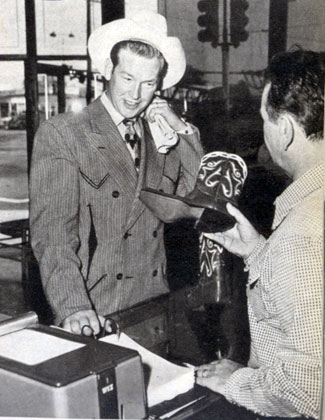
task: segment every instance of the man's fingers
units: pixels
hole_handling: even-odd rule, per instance
[[[105,331],[109,333],[112,333],[113,331],[113,325],[112,321],[108,319],[108,321],[107,319],[104,325],[105,327]]]
[[[93,330],[90,325],[86,324],[81,327],[81,335],[86,336],[92,336],[93,334]]]
[[[106,332],[111,333],[112,333],[113,330],[112,325],[112,321],[110,319],[106,319],[106,318],[100,315],[98,316],[101,327],[105,329]]]
[[[154,122],[155,120],[156,115],[164,115],[165,112],[167,108],[165,105],[160,106],[158,105],[154,107],[150,109],[150,110],[147,114],[147,118],[149,121],[150,122]]]
[[[226,241],[226,239],[223,233],[204,233],[204,236],[209,239],[218,243],[221,245],[224,245]]]
[[[99,321],[97,317],[92,317],[89,319],[89,323],[93,333],[94,334],[96,335],[99,334],[100,330],[100,325]]]
[[[196,383],[200,385],[208,388],[215,392],[219,393],[224,394],[224,382],[221,378],[221,381],[217,375],[212,375],[208,377],[197,377],[196,379]]]
[[[197,384],[202,386],[206,386],[206,382],[205,378],[198,377],[197,376],[196,381]]]
[[[216,361],[216,362],[207,365],[203,365],[199,367],[195,370],[196,376],[196,377],[201,378],[207,378],[212,376],[215,375],[215,371],[216,371],[217,367],[216,365],[220,363],[220,361]]]
[[[248,219],[234,206],[230,203],[227,203],[226,207],[229,214],[233,216],[236,220],[237,222],[241,224],[245,223],[249,223]]]
[[[68,320],[63,323],[63,328],[75,334],[80,334],[80,328],[79,321],[77,320],[71,319],[73,320]]]
[[[155,121],[155,117],[157,114],[162,115],[166,115],[166,112],[173,112],[172,109],[171,105],[165,100],[161,99],[155,99],[149,106],[146,111],[145,115],[146,119],[150,122],[154,122]]]
[[[100,326],[98,318],[96,313],[92,310],[87,310],[85,311],[79,311],[69,316],[64,320],[62,324],[63,328],[75,334],[82,334],[86,336],[90,336],[94,334],[98,334],[100,330]]]

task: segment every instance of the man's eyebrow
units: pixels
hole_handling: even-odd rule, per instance
[[[126,75],[130,77],[133,77],[132,74],[131,74],[126,71],[121,71],[121,74]]]

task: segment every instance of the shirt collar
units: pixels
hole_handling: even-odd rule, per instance
[[[105,108],[110,115],[115,125],[118,126],[121,124],[124,119],[124,117],[116,110],[108,96],[105,90],[101,96],[101,98],[100,98]]]
[[[125,119],[125,117],[123,116],[116,110],[106,92],[107,91],[103,92],[100,98],[105,108],[110,115],[114,123],[118,128],[121,133],[123,134],[125,127],[122,123]],[[143,129],[143,128],[140,117],[138,117],[135,122],[134,128],[139,136],[142,137]]]
[[[317,189],[322,188],[323,184],[324,174],[324,167],[321,163],[320,165],[316,166],[305,173],[295,181],[288,186],[280,196],[276,198],[275,203],[275,214],[272,227],[274,231],[288,214],[293,207]]]

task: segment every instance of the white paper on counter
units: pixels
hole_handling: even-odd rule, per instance
[[[180,394],[184,393],[191,389],[194,385],[194,367],[184,367],[176,365],[153,353],[137,343],[124,333],[121,333],[120,338],[116,335],[110,335],[103,338],[100,340],[108,343],[118,345],[138,351],[141,357],[144,366],[145,380],[147,387],[147,394],[148,406],[151,407],[162,402],[173,398]],[[150,377],[147,378],[147,373]]]
[[[79,343],[68,340],[41,332],[28,329],[24,329],[0,336],[0,356],[8,358],[27,365],[35,365],[85,346],[83,343]]]

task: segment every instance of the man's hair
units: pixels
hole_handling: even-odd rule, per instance
[[[324,111],[324,59],[320,53],[309,51],[297,50],[299,51],[280,53],[273,57],[269,66],[265,73],[266,83],[271,83],[270,88],[266,102],[266,110],[271,120],[276,121],[281,113],[289,113],[305,131],[307,137],[311,140],[323,140]]]
[[[162,53],[156,48],[149,44],[136,40],[125,40],[127,41],[122,41],[114,45],[111,51],[110,56],[113,66],[113,70],[118,65],[119,61],[119,52],[122,50],[130,50],[135,54],[142,57],[149,58],[158,58],[161,64],[159,75],[159,82],[160,86],[165,76],[167,71],[168,65]]]

